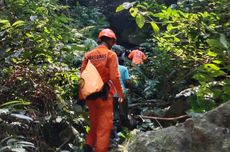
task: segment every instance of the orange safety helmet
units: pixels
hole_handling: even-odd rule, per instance
[[[116,35],[115,34],[111,29],[107,28],[108,29],[104,29],[99,33],[98,37],[99,41],[101,41],[101,37],[104,37],[102,36],[112,38],[116,40]]]

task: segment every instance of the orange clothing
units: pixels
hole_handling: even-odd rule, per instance
[[[146,60],[147,58],[143,52],[137,49],[138,50],[135,50],[131,51],[131,52],[128,56],[129,60],[130,58],[134,64],[143,64],[143,60]]]
[[[115,86],[119,97],[123,97],[123,91],[121,87],[119,71],[118,70],[118,60],[115,52],[114,52],[110,50],[105,46],[101,46],[103,45],[99,46],[93,50],[86,53],[84,58],[82,62],[81,73],[85,68],[87,64],[89,58],[91,62],[94,66],[95,66],[99,73],[103,81],[103,82],[107,82],[110,80],[112,81]]]
[[[95,100],[86,100],[86,103],[89,109],[90,125],[90,129],[89,133],[86,138],[86,144],[96,148],[96,152],[107,152],[108,150],[109,143],[110,139],[110,133],[112,128],[113,122],[113,99],[112,99],[114,92],[114,87],[116,88],[118,96],[120,97],[124,97],[123,91],[121,85],[119,77],[120,77],[118,69],[118,60],[116,54],[105,46],[100,45],[102,46],[99,46],[93,50],[86,53],[82,63],[81,72],[85,69],[85,68],[89,58],[91,62],[94,66],[95,66],[99,73],[104,83],[105,82],[109,82],[110,89],[107,101],[100,98],[98,98]],[[112,83],[110,81],[111,79]]]
[[[111,131],[113,124],[113,100],[113,96],[111,93],[106,101],[99,98],[93,101],[89,100],[86,103],[89,109],[90,126],[90,130],[86,138],[86,144],[91,145],[89,146],[94,147],[96,148],[96,152],[107,152],[109,144]]]

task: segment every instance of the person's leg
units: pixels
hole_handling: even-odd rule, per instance
[[[113,97],[113,117],[115,118],[113,118],[115,121],[119,119],[119,108],[118,97]]]
[[[96,134],[98,122],[98,118],[97,116],[98,116],[97,112],[97,108],[95,104],[96,104],[95,101],[87,101],[87,105],[89,109],[89,113],[90,125],[90,130],[86,138],[86,144],[92,147],[93,148],[95,146],[96,142]]]
[[[130,123],[128,117],[128,102],[126,98],[122,103],[119,103],[119,115],[121,126],[128,127],[129,127]]]
[[[117,102],[118,98],[117,97],[113,97],[113,127],[111,131],[111,139],[115,138],[116,134],[116,123],[119,118],[118,110],[118,106]],[[117,112],[117,117],[116,115]]]
[[[114,148],[118,146],[118,138],[119,140],[117,133],[117,129],[119,126],[119,110],[118,97],[113,97],[113,128],[112,126],[110,141],[109,148],[113,147]]]
[[[102,100],[98,101],[98,103],[99,107],[97,113],[98,111],[98,121],[97,132],[96,139],[97,137],[96,148],[96,152],[107,152],[108,150],[109,143],[110,139],[111,130],[113,125],[113,114],[112,116],[113,110],[113,104],[112,97],[109,97],[108,100]]]

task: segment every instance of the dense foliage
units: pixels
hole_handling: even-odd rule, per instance
[[[192,110],[201,112],[211,109],[219,104],[229,100],[230,99],[229,92],[229,45],[227,37],[229,37],[229,24],[225,17],[229,18],[228,4],[224,1],[206,1],[198,0],[196,1],[186,1],[167,7],[148,1],[142,2],[124,3],[116,8],[118,12],[124,9],[128,9],[132,17],[134,17],[139,28],[144,28],[145,23],[151,25],[153,29],[152,38],[149,43],[152,43],[152,49],[144,50],[151,53],[150,62],[146,65],[150,67],[148,72],[143,68],[142,73],[145,72],[147,77],[154,78],[150,80],[155,82],[154,84],[150,83],[149,87],[155,86],[151,93],[161,98],[172,100],[176,97],[183,96],[188,96],[192,106]]]
[[[90,33],[98,32],[102,27],[107,25],[102,14],[96,8],[93,10],[77,5],[71,7],[62,5],[56,0],[6,0],[1,4],[0,19],[0,95],[0,123],[0,151],[7,151],[11,150],[18,151],[22,150],[39,151],[55,151],[59,149],[72,149],[79,150],[83,140],[83,135],[78,132],[85,133],[87,126],[84,121],[86,117],[79,105],[76,105],[77,97],[77,85],[79,77],[78,61],[80,61],[83,53],[90,48],[94,47],[96,43],[92,38]],[[99,21],[95,16],[102,17]],[[76,16],[76,13],[86,17]],[[71,145],[66,145],[66,143],[74,143]],[[86,26],[92,26],[87,29]],[[64,142],[62,137],[65,137]]]
[[[80,65],[83,54],[96,46],[97,34],[103,27],[110,26],[105,17],[97,7],[86,7],[79,4],[68,6],[68,1],[56,0],[5,0],[0,2],[0,151],[57,151],[64,150],[80,151],[84,142],[84,136],[89,129],[86,109],[77,104],[78,99],[77,95]],[[139,66],[133,66],[126,60],[130,73],[132,84],[128,97],[130,104],[130,111],[135,119],[140,120],[136,115],[163,116],[173,101],[177,100],[190,101],[191,111],[196,112],[205,112],[230,99],[230,43],[229,4],[227,0],[192,0],[180,1],[176,4],[169,7],[152,0],[137,1],[131,3],[126,2],[117,7],[116,11],[128,10],[140,29],[148,31],[150,39],[139,46],[148,56],[148,61]],[[160,125],[148,119],[146,120],[141,119],[138,128],[142,130],[150,130]],[[130,133],[125,130],[118,135],[124,140]]]

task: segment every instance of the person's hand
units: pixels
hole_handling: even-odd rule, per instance
[[[118,102],[121,103],[124,101],[124,98],[118,98]]]

